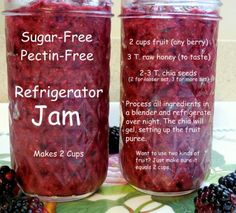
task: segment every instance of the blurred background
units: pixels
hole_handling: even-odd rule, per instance
[[[216,94],[216,101],[236,101],[236,26],[235,22],[236,18],[235,7],[236,9],[236,0],[223,0],[223,5],[221,13],[223,19],[220,24],[219,40],[218,47],[217,75]],[[119,85],[120,65],[120,20],[117,16],[119,15],[120,7],[120,1],[114,3],[113,12],[115,15],[112,21],[112,33],[111,37],[112,43],[111,71],[111,90],[110,95],[111,101],[119,101],[119,91],[120,83]],[[4,26],[4,16],[0,16],[0,102],[7,102],[7,73],[6,62]],[[0,1],[0,8],[3,12],[3,1]]]

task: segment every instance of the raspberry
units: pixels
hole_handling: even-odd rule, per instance
[[[119,153],[119,136],[120,138],[119,134],[120,128],[115,126],[111,128],[110,127],[109,134],[109,153],[111,154],[115,154]]]

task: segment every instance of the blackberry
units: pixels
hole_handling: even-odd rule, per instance
[[[109,130],[109,153],[111,154],[115,154],[119,153],[119,140],[120,136],[119,134],[120,128],[115,126],[113,128],[112,126]]]
[[[0,211],[0,213],[10,213],[8,212],[9,204],[6,200],[4,200],[6,201],[1,200]]]
[[[26,197],[23,193],[19,193],[19,189],[17,186],[16,176],[15,171],[11,169],[7,166],[4,166],[0,167],[0,213],[45,213],[44,206],[42,202],[37,198]]]
[[[236,195],[236,171],[234,172],[233,172],[229,174],[224,177],[221,177],[218,182],[219,182],[219,184],[226,186],[226,187],[231,189]]]
[[[17,185],[16,176],[15,171],[11,169],[7,166],[3,166],[1,167],[0,168],[0,197],[13,197],[14,195],[14,191]]]
[[[198,196],[194,199],[195,207],[195,213],[236,213],[236,194],[230,189],[223,185],[218,185],[212,184],[208,187],[204,187],[203,189],[199,189],[198,192]]]
[[[16,176],[15,171],[11,169],[7,166],[3,166],[1,167],[0,168],[0,212],[3,213],[7,213],[8,211],[8,207],[11,201],[16,195],[17,184],[16,180]]]
[[[13,200],[11,204],[8,209],[8,213],[41,213],[45,212],[44,208],[44,204],[36,197],[29,197],[23,196],[25,197],[20,197],[17,199]]]

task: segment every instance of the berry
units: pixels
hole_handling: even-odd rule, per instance
[[[16,180],[16,176],[15,171],[11,169],[7,166],[4,166],[0,167],[0,211],[1,213],[5,213],[9,212],[7,211],[9,204],[11,201],[16,195],[17,184]]]
[[[9,207],[8,209],[8,213],[43,213],[44,211],[44,204],[36,197],[28,197],[24,196],[12,201],[12,203]]]
[[[17,187],[17,183],[15,171],[11,169],[7,166],[3,166],[1,167],[0,168],[0,213],[43,213],[47,212],[44,208],[43,204],[38,198],[34,197],[28,197],[23,194],[24,193],[19,193],[19,188]]]
[[[6,201],[1,200],[0,211],[2,213],[8,213],[8,211],[9,203]]]
[[[198,196],[194,199],[195,207],[195,212],[198,213],[231,213],[236,212],[236,194],[230,189],[223,185],[218,185],[212,184],[208,187],[204,187],[203,189],[199,189],[198,192]]]
[[[7,212],[7,209],[12,199],[16,196],[18,189],[16,180],[16,176],[15,171],[11,169],[7,166],[4,166],[0,167],[0,212],[4,213]]]
[[[120,128],[115,126],[109,129],[109,153],[111,154],[115,154],[119,153],[119,139],[120,135],[119,134]]]
[[[236,171],[234,172],[233,172],[229,174],[224,177],[221,177],[218,182],[219,182],[219,184],[226,186],[226,187],[231,189],[236,195]]]
[[[199,189],[198,192],[198,196],[194,199],[196,209],[195,212],[200,213],[236,213],[236,171],[229,174],[224,177],[221,177],[218,181],[219,185],[212,184],[208,187],[204,187],[203,189]]]
[[[1,167],[0,168],[0,197],[5,196],[9,197],[14,195],[14,190],[17,184],[16,180],[16,176],[15,171],[11,169],[7,166],[3,166]]]

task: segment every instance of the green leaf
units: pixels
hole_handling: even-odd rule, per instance
[[[138,213],[147,205],[153,202],[152,200],[150,201],[149,201],[141,205],[136,209],[135,209],[134,213]]]
[[[193,202],[195,195],[196,197],[196,193],[193,193],[188,195],[177,197],[158,197],[152,196],[152,199],[155,201],[169,206],[172,207],[175,212],[176,213],[193,213],[194,211],[194,200]]]
[[[135,192],[132,192],[123,197],[118,200],[117,201],[118,205],[122,205],[128,200],[132,198],[138,197],[144,195],[144,194],[138,191],[133,191]]]
[[[128,185],[118,185],[116,186],[103,186],[99,189],[98,193],[104,195],[112,195],[121,194],[125,194],[137,191],[132,187]]]
[[[147,202],[141,205],[136,209],[135,209],[134,213],[140,213],[143,208],[150,204],[156,202],[152,200],[151,201],[147,201]],[[162,205],[158,205],[160,206],[154,208],[148,211],[154,211],[164,207],[163,203]]]
[[[92,201],[84,199],[84,200],[77,201],[65,203],[59,203],[57,206],[57,213],[104,213],[108,210],[113,207],[120,206],[124,206],[124,203],[131,198],[143,195],[143,194],[134,190],[134,191],[117,200],[118,201],[107,200],[103,199],[105,200]]]
[[[111,208],[117,205],[115,201],[104,200],[92,201],[86,200],[82,200],[80,201],[64,203],[59,203],[57,206],[57,213],[104,213]]]
[[[213,150],[212,151],[212,168],[216,168],[219,167],[221,168],[224,164],[225,166],[225,161],[224,156],[217,152]]]

